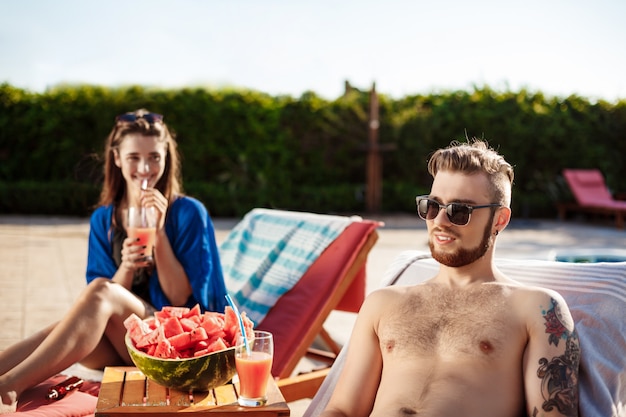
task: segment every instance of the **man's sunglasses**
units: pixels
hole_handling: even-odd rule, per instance
[[[451,223],[460,226],[464,226],[468,224],[473,210],[477,209],[493,207],[501,207],[501,204],[474,205],[470,205],[462,203],[457,203],[441,204],[438,202],[425,196],[418,196],[416,199],[418,215],[425,220],[432,220],[436,218],[441,209],[445,209],[447,217]]]
[[[157,122],[163,122],[163,115],[155,113],[148,113],[140,115],[136,115],[135,113],[126,113],[120,115],[116,117],[116,122],[131,122],[129,123],[135,122],[139,119],[144,119],[150,124],[154,124]]]

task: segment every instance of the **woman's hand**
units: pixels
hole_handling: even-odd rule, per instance
[[[154,208],[157,214],[157,231],[163,229],[165,222],[166,215],[168,206],[168,201],[163,195],[160,191],[154,188],[150,188],[141,191],[141,199],[140,201],[142,206],[147,208],[152,207]]]
[[[138,243],[139,239],[127,238],[123,242],[121,254],[121,265],[127,269],[133,271],[143,267],[147,267],[152,265],[152,261],[147,259],[148,254],[146,254],[146,247]]]

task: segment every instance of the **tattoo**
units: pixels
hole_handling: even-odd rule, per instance
[[[558,346],[560,339],[567,337],[567,330],[563,324],[561,318],[561,313],[557,303],[554,299],[551,299],[551,306],[549,310],[544,312],[544,317],[545,321],[546,331],[549,335],[549,344],[553,344],[556,346]]]
[[[541,408],[546,411],[550,411],[555,407],[563,414],[569,416],[577,416],[578,408],[578,370],[580,358],[580,352],[577,333],[575,331],[569,332],[562,322],[559,308],[555,300],[551,298],[551,308],[543,314],[546,321],[546,331],[549,335],[548,339],[549,343],[558,346],[561,339],[565,340],[565,354],[551,359],[540,358],[537,376],[542,379],[541,390],[544,401]],[[535,416],[538,410],[534,412]]]

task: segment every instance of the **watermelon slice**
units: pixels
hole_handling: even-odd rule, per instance
[[[185,331],[181,323],[179,318],[174,317],[170,317],[165,320],[162,324],[163,329],[165,337],[169,338],[182,333]]]
[[[135,342],[141,338],[142,336],[150,331],[149,325],[136,315],[137,314],[132,313],[124,322],[124,326],[128,329],[131,339]]]
[[[160,310],[164,313],[168,313],[170,317],[176,317],[180,318],[185,316],[191,310],[187,307],[165,306]]]
[[[189,312],[183,314],[183,318],[198,317],[201,315],[201,310],[199,304],[197,304],[192,308],[188,311]]]
[[[176,351],[173,347],[170,342],[168,338],[162,338],[157,343],[155,352],[154,352],[153,356],[160,358],[169,358],[174,359],[180,357]]]
[[[181,325],[184,332],[185,331],[190,331],[200,326],[200,321],[197,321],[193,319],[187,318],[182,318],[178,320]]]
[[[188,332],[183,332],[173,336],[168,339],[170,343],[177,351],[181,352],[185,350],[189,349],[195,346],[198,342],[207,340],[207,333],[201,326],[196,329],[192,330]]]

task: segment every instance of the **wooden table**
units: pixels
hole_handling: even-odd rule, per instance
[[[184,413],[193,413],[193,416],[222,417],[265,417],[276,416],[285,417],[290,415],[290,410],[275,382],[271,376],[268,382],[268,403],[262,407],[242,407],[237,404],[238,383],[230,383],[207,392],[196,392],[188,393],[166,388],[147,378],[136,367],[106,367],[99,394],[95,415],[97,417],[147,416],[164,417],[180,416]]]

